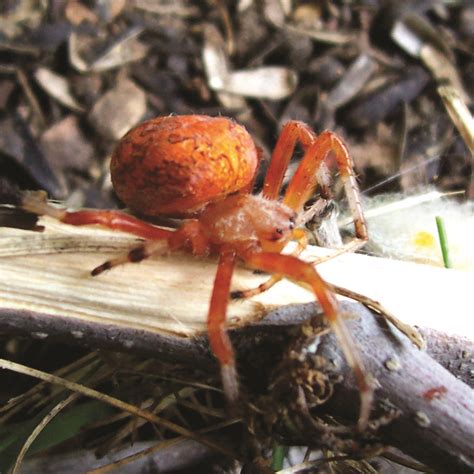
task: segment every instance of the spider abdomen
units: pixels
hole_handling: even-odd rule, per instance
[[[131,209],[145,215],[188,215],[198,211],[207,203],[220,199],[247,186],[252,180],[258,165],[258,155],[254,142],[244,127],[227,118],[198,115],[160,117],[144,122],[127,133],[117,146],[112,157],[111,168],[112,181],[118,197]]]

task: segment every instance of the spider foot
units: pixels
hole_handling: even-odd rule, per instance
[[[128,253],[107,261],[93,269],[91,272],[91,276],[96,276],[117,266],[129,263],[138,263],[148,258],[155,253],[159,252],[161,253],[167,249],[167,243],[158,240],[156,241],[148,241],[136,247],[131,249]]]
[[[128,253],[124,255],[119,256],[113,259],[106,261],[92,270],[91,273],[92,276],[96,276],[117,266],[122,265],[128,262],[137,262],[143,260],[145,257],[139,259],[132,257],[137,253],[137,249],[141,251],[142,247],[138,247],[133,249]]]
[[[109,260],[98,266],[91,271],[91,276],[96,276],[114,267],[128,263],[137,263],[145,259],[149,256],[144,246],[140,246],[133,249],[126,254],[118,257],[114,259]]]
[[[369,372],[364,375],[365,382],[365,386],[360,388],[360,409],[357,427],[360,432],[364,431],[367,427],[369,422],[370,414],[372,408],[373,402],[374,393],[376,385],[375,379],[373,377]]]
[[[238,413],[239,401],[239,389],[238,378],[236,370],[235,365],[231,364],[226,364],[221,366],[221,377],[223,388],[227,401],[229,407],[229,411],[234,415]]]
[[[46,215],[54,218],[60,220],[64,218],[66,211],[62,209],[53,206],[48,202],[47,195],[46,191],[26,191],[21,193],[20,207],[26,211],[35,214],[39,216]]]
[[[111,269],[113,266],[112,261],[109,260],[100,265],[96,267],[90,272],[91,276],[96,276],[106,271]]]
[[[230,292],[230,299],[232,299],[233,300],[246,298],[246,291],[244,290],[235,290]]]
[[[237,290],[230,292],[230,296],[232,300],[241,299],[246,299],[255,296],[264,292],[270,287],[267,282],[265,282],[255,287],[257,288],[242,290]]]
[[[235,290],[231,292],[230,293],[230,299],[232,300],[247,299],[262,293],[268,289],[266,284],[262,284],[257,287],[249,289],[243,290]]]
[[[246,299],[263,293],[268,290],[276,283],[282,278],[278,275],[272,275],[269,279],[264,282],[256,287],[251,289],[241,290],[235,290],[229,293],[232,300],[241,299]]]

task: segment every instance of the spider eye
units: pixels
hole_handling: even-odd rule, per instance
[[[292,230],[295,228],[295,215],[294,217],[293,215],[289,217],[289,229]]]
[[[285,232],[283,228],[278,227],[276,228],[272,228],[271,232],[270,233],[266,238],[267,240],[272,241],[279,241],[285,234]]]

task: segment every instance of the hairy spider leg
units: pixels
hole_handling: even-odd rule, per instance
[[[353,217],[356,237],[337,252],[341,253],[360,248],[368,239],[367,227],[360,202],[358,185],[353,170],[353,163],[347,148],[339,137],[331,131],[325,131],[314,139],[313,143],[308,147],[294,175],[288,185],[283,201],[287,205],[300,213],[317,184],[319,168],[330,152],[334,153],[340,174],[344,184],[346,194]],[[327,305],[326,300],[322,299],[321,288],[328,294],[333,294],[330,288],[323,279],[319,277],[312,263],[301,263],[313,269],[314,274],[305,269],[304,278],[296,278],[287,273],[273,269],[272,271],[282,274],[311,285],[335,334],[340,342],[342,350],[348,363],[356,376],[360,391],[361,401],[361,407],[359,421],[359,427],[363,428],[368,420],[373,393],[373,386],[371,379],[363,364],[358,351],[347,329],[338,309],[339,305],[334,297],[331,300],[331,306]],[[286,155],[282,157],[276,156],[276,159],[287,159]]]
[[[329,323],[339,342],[344,355],[356,378],[360,392],[360,412],[357,426],[362,430],[367,424],[372,403],[374,388],[372,378],[365,370],[359,354],[355,347],[348,330],[341,316],[338,303],[333,292],[328,285],[320,276],[312,264],[305,262],[294,256],[268,252],[249,252],[239,255],[249,267],[278,274],[302,283],[309,285],[320,304],[324,312],[325,317]]]
[[[325,131],[317,137],[307,150],[288,186],[284,197],[283,202],[297,212],[301,212],[305,203],[307,202],[318,183],[318,172],[322,164],[330,152],[334,153],[339,172],[343,181],[346,195],[353,216],[356,238],[348,249],[352,250],[361,246],[367,241],[368,237],[367,225],[363,214],[359,196],[359,190],[354,171],[353,161],[345,145],[337,135],[330,131]]]
[[[224,248],[220,255],[208,312],[207,325],[209,341],[212,351],[218,360],[220,366],[223,388],[231,410],[236,410],[238,399],[238,380],[235,365],[235,358],[233,348],[226,330],[226,317],[232,276],[235,265],[236,256],[235,252]],[[209,251],[209,243],[202,231],[201,224],[197,220],[189,219],[177,231],[171,231],[166,240],[167,248],[171,250],[184,249],[190,250],[193,255],[206,255]],[[152,255],[163,251],[163,240],[149,240],[131,250],[128,254],[106,262],[92,271],[94,276],[117,265],[129,262],[137,263]]]
[[[21,206],[24,210],[39,215],[46,215],[68,224],[78,226],[97,224],[107,228],[123,231],[149,240],[166,239],[172,235],[174,231],[159,228],[149,223],[143,221],[133,216],[119,211],[103,210],[69,211],[55,207],[48,203],[44,193],[32,191],[34,192],[25,192],[22,199]]]
[[[144,243],[131,249],[128,253],[107,261],[92,270],[91,274],[95,276],[116,266],[130,262],[134,263],[139,262],[157,252],[161,252],[172,243],[173,248],[184,246],[187,242],[191,242],[191,248],[202,253],[202,242],[196,234],[195,224],[193,220],[185,230],[185,225],[178,231],[163,229],[119,211],[103,210],[69,211],[55,207],[48,203],[44,194],[40,192],[25,192],[21,207],[38,215],[47,215],[67,224],[76,226],[93,225],[99,225],[114,230],[119,230],[146,239]]]
[[[277,140],[264,181],[262,196],[270,200],[278,200],[284,176],[293,153],[297,142],[299,142],[305,152],[314,142],[317,136],[313,130],[303,122],[297,121],[289,121],[284,126]],[[231,298],[236,299],[248,298],[257,295],[266,291],[283,278],[279,275],[274,274],[267,281],[252,289],[240,290],[231,292]],[[277,252],[281,251],[284,245],[278,244],[273,244],[272,248]],[[298,255],[301,251],[296,254],[293,255]]]
[[[92,270],[91,275],[96,276],[105,271],[126,263],[138,263],[154,255],[162,254],[168,250],[187,249],[192,255],[201,256],[209,253],[209,245],[208,240],[201,231],[201,226],[196,219],[190,219],[185,221],[181,227],[174,231],[166,231],[168,235],[160,239],[148,240],[130,250],[128,253],[107,261]]]
[[[255,288],[242,290],[237,290],[231,291],[230,295],[232,299],[244,299],[252,297],[262,293],[270,289],[275,284],[283,278],[283,275],[273,274],[270,278]],[[296,228],[292,232],[292,237],[297,243],[296,247],[291,254],[296,257],[305,249],[308,244],[307,236],[304,230]]]
[[[159,228],[119,211],[96,210],[71,212],[54,207],[48,203],[44,193],[25,193],[22,206],[25,210],[40,215],[47,215],[67,224],[78,226],[97,224],[112,229],[128,232],[148,240],[131,250],[126,254],[105,262],[91,271],[92,275],[97,275],[116,266],[129,262],[135,263],[163,250],[163,243],[166,242],[168,249],[189,248],[194,255],[205,255],[209,250],[209,244],[202,232],[200,222],[194,219],[187,220],[178,230],[174,231]],[[224,249],[220,256],[212,293],[207,322],[210,346],[220,365],[223,388],[231,408],[236,409],[238,398],[238,380],[236,372],[234,351],[225,327],[227,309],[232,275],[235,265],[236,255],[234,251]]]
[[[290,120],[285,126],[276,145],[264,184],[263,196],[277,200],[285,172],[297,142],[300,142],[304,150],[304,155],[286,190],[283,202],[298,213],[302,212],[304,206],[318,183],[318,172],[330,152],[334,153],[338,168],[344,183],[346,195],[353,215],[356,237],[339,252],[341,253],[359,248],[368,240],[367,227],[360,202],[358,186],[354,173],[352,160],[346,147],[340,138],[328,130],[317,136],[304,123]],[[371,376],[367,373],[354,343],[339,312],[339,306],[329,286],[319,275],[312,264],[304,262],[294,257],[279,254],[284,244],[271,249],[276,252],[255,254],[244,260],[251,266],[274,273],[270,280],[254,290],[244,291],[244,296],[265,291],[283,276],[309,284],[312,288],[338,340],[348,363],[356,375],[361,395],[361,408],[358,426],[363,427],[368,420],[373,392]]]
[[[353,162],[346,146],[338,136],[329,130],[318,136],[304,123],[296,121],[290,121],[285,124],[275,147],[263,186],[263,196],[269,199],[278,199],[284,175],[294,151],[297,142],[300,142],[305,153],[295,173],[291,179],[286,190],[283,202],[298,213],[302,212],[304,204],[308,201],[318,182],[319,171],[329,153],[333,151],[344,185],[346,194],[353,217],[356,237],[332,254],[312,262],[316,264],[336,257],[349,251],[355,251],[362,247],[368,239],[367,227],[359,197],[359,189],[353,169]],[[254,296],[267,290],[281,279],[278,275],[273,275],[270,279],[256,288],[232,293],[232,298],[244,298]],[[276,252],[281,251],[285,244],[274,244],[272,249]]]
[[[279,136],[272,154],[271,160],[265,178],[263,186],[263,196],[268,199],[275,200],[279,198],[280,191],[285,173],[288,167],[289,162],[293,154],[297,142],[299,142],[305,152],[313,144],[316,137],[315,133],[309,126],[302,122],[296,121],[289,121],[284,126]]]
[[[353,161],[345,145],[337,135],[330,131],[325,131],[318,136],[304,123],[296,121],[289,121],[285,125],[276,144],[266,176],[263,187],[263,196],[269,199],[278,199],[283,179],[297,142],[300,143],[305,153],[295,173],[291,179],[287,188],[283,202],[297,212],[301,212],[318,182],[318,172],[322,164],[330,152],[334,153],[354,221],[356,237],[364,242],[368,239],[367,227],[359,197],[359,190],[354,171]]]
[[[31,193],[26,193],[22,203],[24,209],[39,215],[47,215],[67,224],[78,226],[97,224],[107,228],[125,231],[146,239],[144,243],[132,249],[126,254],[107,261],[94,269],[90,272],[95,276],[118,265],[130,262],[139,262],[162,250],[164,240],[170,250],[189,246],[193,254],[202,255],[208,251],[208,243],[201,231],[201,226],[197,220],[191,219],[185,222],[182,227],[175,231],[161,229],[119,211],[96,210],[71,212],[54,207],[47,202],[43,194]],[[207,321],[210,345],[220,364],[224,390],[231,405],[235,406],[238,399],[238,387],[234,353],[230,340],[225,329],[225,324],[231,278],[235,264],[235,251],[224,251],[220,257],[214,283]]]
[[[90,275],[96,276],[108,270],[127,263],[138,263],[158,253],[164,253],[169,247],[167,240],[162,239],[160,240],[148,240],[141,244],[133,248],[128,252],[117,257],[106,261],[92,270]]]
[[[182,248],[190,251],[194,255],[206,255],[209,251],[208,239],[203,235],[198,219],[189,219],[177,230],[171,230],[160,228],[120,211],[102,210],[68,211],[55,207],[48,203],[43,193],[33,192],[26,192],[23,198],[21,208],[38,215],[47,215],[67,224],[76,226],[93,225],[99,225],[114,230],[119,230],[146,239],[144,243],[133,248],[126,254],[107,261],[92,270],[91,274],[95,276],[116,266],[126,263],[137,263],[157,253],[161,253],[168,248],[172,250]]]
[[[231,411],[235,411],[238,404],[239,395],[238,384],[238,380],[235,363],[235,357],[232,344],[226,330],[226,319],[231,281],[236,261],[236,254],[233,250],[224,250],[220,255],[209,308],[207,323],[209,341],[212,351],[218,360],[220,365],[222,385]]]

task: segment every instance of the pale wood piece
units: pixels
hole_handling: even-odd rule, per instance
[[[205,324],[216,266],[215,259],[197,259],[185,254],[171,254],[158,257],[136,264],[128,264],[94,278],[89,273],[94,267],[136,245],[139,240],[126,234],[91,226],[77,227],[62,224],[44,216],[39,222],[47,229],[42,233],[0,227],[0,309],[16,311],[31,311],[88,322],[106,323],[157,333],[190,337],[205,331]],[[445,333],[474,339],[474,318],[466,318],[474,277],[472,273],[361,255],[346,253],[317,266],[318,272],[331,283],[361,293],[378,301],[405,323],[434,329]],[[284,279],[268,291],[249,300],[232,302],[229,306],[229,326],[239,325],[262,317],[271,310],[284,305],[314,301],[312,293]],[[246,269],[238,268],[233,279],[233,289],[242,289],[256,286],[268,278],[264,275],[257,275]],[[309,246],[302,256],[309,260],[330,254],[330,250]]]

